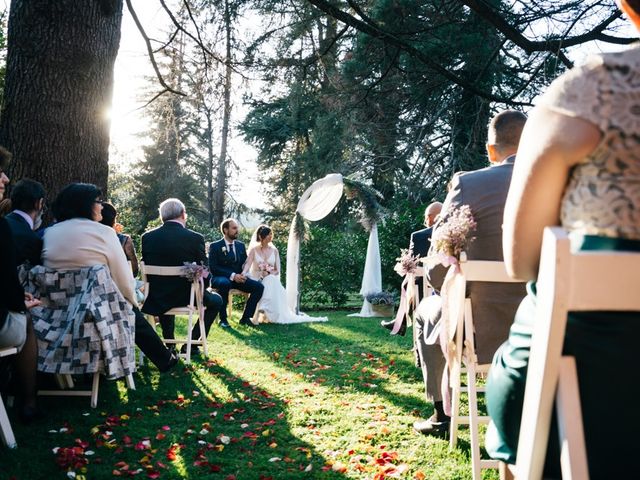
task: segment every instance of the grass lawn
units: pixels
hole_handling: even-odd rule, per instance
[[[168,374],[161,374],[153,367],[145,366],[134,375],[137,391],[126,391],[123,382],[102,382],[97,410],[90,409],[88,398],[56,397],[40,398],[48,417],[41,422],[24,428],[14,419],[13,424],[19,446],[17,450],[0,449],[0,479],[74,478],[97,479],[132,476],[142,478],[281,479],[470,479],[468,436],[463,431],[456,450],[449,453],[447,441],[418,435],[410,428],[414,420],[432,413],[431,405],[425,402],[420,371],[413,366],[410,337],[392,337],[378,325],[380,319],[347,317],[347,312],[317,312],[330,317],[327,323],[292,325],[262,325],[258,330],[239,326],[229,331],[214,326],[209,336],[209,359],[197,359],[189,366],[180,366]],[[497,471],[484,471],[484,478],[497,478]]]

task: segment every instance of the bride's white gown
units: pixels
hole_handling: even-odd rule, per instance
[[[265,289],[257,308],[257,312],[262,311],[270,323],[285,324],[327,321],[328,317],[312,317],[304,313],[296,314],[290,310],[287,304],[286,291],[282,285],[278,274],[269,274],[261,280]],[[255,280],[260,281],[261,275],[259,265],[261,263],[267,263],[279,271],[279,255],[274,247],[270,249],[266,259],[261,256],[257,248],[253,250],[253,256],[249,255],[249,259],[251,262],[248,272],[248,276]]]

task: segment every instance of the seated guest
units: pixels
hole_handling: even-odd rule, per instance
[[[17,262],[19,266],[28,261],[31,266],[40,264],[40,259],[42,247],[42,239],[34,232],[40,227],[45,207],[45,191],[43,186],[38,182],[28,179],[22,179],[12,188],[11,197],[12,212],[5,217],[9,225],[17,250]]]
[[[184,205],[179,199],[171,198],[162,202],[159,207],[159,212],[163,225],[142,235],[142,258],[145,264],[156,266],[183,266],[185,262],[193,262],[207,266],[204,237],[200,234],[186,228],[186,210]],[[149,291],[143,307],[144,312],[159,317],[164,339],[175,339],[174,326],[174,316],[163,314],[172,308],[188,305],[190,300],[191,283],[185,278],[152,276],[149,279]],[[223,304],[222,298],[216,293],[205,290],[203,300],[205,311],[204,320],[205,326],[204,339],[208,336],[209,330]],[[197,341],[201,336],[200,327],[197,322],[192,331],[191,338]],[[186,352],[186,345],[182,345],[182,353]],[[198,354],[198,348],[192,349],[192,353]]]
[[[211,243],[209,249],[209,265],[212,277],[211,284],[220,294],[223,300],[223,307],[220,313],[220,326],[224,328],[230,328],[227,317],[227,305],[229,291],[234,288],[250,294],[239,323],[248,326],[253,326],[252,319],[264,290],[263,284],[242,274],[244,264],[248,258],[244,243],[237,240],[239,229],[237,222],[230,218],[223,221],[220,227],[223,238]]]
[[[585,65],[572,69],[556,79],[536,104],[525,127],[504,214],[504,255],[508,271],[516,278],[529,280],[528,295],[520,305],[508,340],[495,355],[487,386],[487,403],[492,422],[488,431],[486,445],[491,457],[515,464],[532,332],[535,328],[536,283],[544,227],[561,224],[569,233],[573,250],[617,250],[640,251],[640,138],[638,134],[640,91],[640,48],[637,44],[626,51],[595,55]],[[640,314],[636,312],[574,312],[569,314],[563,352],[576,358],[589,473],[590,478],[632,478],[637,470],[636,439],[640,426],[640,418],[636,410],[640,387],[629,370],[637,363],[637,340],[640,335]],[[544,478],[559,476],[559,448],[557,434],[551,427]],[[640,31],[640,0],[619,0],[620,6]],[[593,273],[593,282],[598,282],[598,271]]]
[[[502,220],[505,202],[514,166],[516,150],[527,117],[521,112],[506,110],[494,116],[488,127],[487,153],[491,166],[475,171],[455,175],[443,206],[440,220],[434,227],[434,235],[453,209],[468,205],[477,225],[474,235],[475,239],[466,250],[468,260],[502,261]],[[516,310],[525,293],[524,284],[514,283],[507,284],[480,282],[468,282],[466,294],[471,300],[475,332],[476,352],[480,364],[490,363],[494,353],[507,336]],[[435,326],[435,320],[439,320],[440,308],[440,297],[435,295],[425,299],[418,308],[416,317],[417,341],[427,396],[433,396],[435,412],[430,419],[414,423],[414,429],[424,434],[442,434],[448,430],[450,419],[445,413],[440,386],[445,363],[440,345],[432,345],[427,340]],[[437,291],[441,288],[446,271],[443,266],[439,265],[427,271],[430,283]],[[436,253],[432,244],[430,255]]]
[[[138,275],[139,270],[137,258],[134,245],[131,236],[121,233],[116,230],[116,225],[117,211],[111,203],[103,202],[102,216],[100,223],[112,228],[116,231],[117,236],[124,251],[128,261],[131,262],[131,267],[134,277]]]
[[[135,314],[135,343],[149,359],[163,372],[169,370],[177,363],[177,359],[166,347],[138,309],[134,291],[135,282],[123,251],[114,230],[100,223],[102,210],[101,191],[93,184],[73,183],[67,186],[59,193],[53,205],[53,214],[57,220],[56,224],[46,229],[43,241],[42,264],[46,267],[58,270],[76,269],[103,264],[109,268],[113,280],[124,297],[131,305]]]
[[[40,416],[36,403],[36,375],[37,353],[36,340],[31,320],[27,313],[27,309],[39,305],[39,300],[35,299],[30,295],[26,295],[19,282],[17,274],[16,251],[8,223],[5,219],[0,218],[0,286],[0,348],[15,347],[20,351],[16,356],[15,367],[17,382],[20,386],[21,402],[19,417],[24,423],[28,423]],[[10,153],[0,146],[0,201],[3,196],[9,180],[4,171],[11,158]]]
[[[439,202],[433,202],[425,209],[424,218],[424,224],[426,228],[413,232],[410,237],[409,254],[413,256],[425,257],[429,250],[432,231],[437,218],[440,213],[443,204]],[[419,301],[422,300],[424,294],[423,275],[418,270],[415,275],[415,288],[417,289]],[[395,323],[395,319],[387,321],[382,321],[381,325],[386,328],[391,330]],[[404,328],[399,331],[403,332]]]

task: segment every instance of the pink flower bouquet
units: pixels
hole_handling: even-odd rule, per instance
[[[266,262],[259,262],[258,265],[259,272],[262,279],[275,272],[276,270],[274,266]]]
[[[401,253],[400,257],[396,258],[397,263],[394,267],[394,271],[401,276],[405,276],[411,273],[415,273],[419,263],[420,258],[419,255],[412,256],[409,249],[401,249]]]

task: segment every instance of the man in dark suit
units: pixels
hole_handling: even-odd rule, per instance
[[[513,111],[504,111],[495,116],[490,122],[488,131],[487,152],[491,166],[475,171],[454,175],[451,188],[445,200],[440,218],[433,229],[436,236],[440,223],[446,221],[449,212],[463,205],[468,205],[477,225],[474,235],[475,240],[470,243],[466,251],[468,260],[503,261],[502,244],[502,218],[520,136],[526,120],[524,113]],[[524,283],[501,284],[482,282],[469,282],[467,286],[467,297],[471,298],[475,335],[476,350],[479,364],[490,363],[495,351],[506,339],[517,308],[526,293]],[[434,295],[421,302],[416,315],[417,340],[427,397],[433,399],[435,412],[431,419],[414,422],[414,430],[424,434],[444,434],[449,428],[449,418],[444,413],[440,387],[445,362],[440,345],[427,345],[426,341],[439,318],[441,305],[439,296]],[[445,266],[439,265],[427,271],[430,284],[437,290],[441,288],[446,272]],[[435,253],[432,245],[430,253]]]
[[[237,222],[230,218],[223,221],[220,228],[224,237],[210,244],[209,255],[209,264],[212,277],[211,284],[223,298],[223,308],[220,313],[220,325],[228,329],[227,308],[229,290],[234,289],[240,290],[250,294],[239,324],[254,326],[251,320],[262,296],[264,288],[261,282],[256,281],[242,274],[243,267],[248,255],[244,244],[237,240],[239,228]]]
[[[42,240],[35,232],[40,226],[45,204],[45,189],[39,182],[28,179],[23,179],[16,183],[10,195],[12,211],[5,217],[10,229],[16,246],[17,260],[18,266],[28,261],[33,266],[40,264],[40,260],[42,248]]]
[[[432,231],[434,225],[442,207],[442,203],[438,202],[432,202],[425,210],[424,222],[425,228],[412,233],[410,239],[409,254],[413,256],[426,257],[429,250]],[[424,281],[422,272],[416,272],[414,280],[418,295],[419,301],[421,301],[424,295]],[[380,325],[392,331],[395,323],[395,318],[387,321],[382,321]],[[398,333],[403,336],[407,328],[405,322]]]
[[[186,212],[184,204],[179,199],[171,198],[160,203],[159,211],[163,225],[142,235],[142,259],[147,265],[162,266],[183,266],[186,261],[206,265],[205,243],[202,235],[186,228]],[[185,278],[173,277],[149,276],[149,292],[142,309],[144,313],[159,316],[164,339],[174,339],[174,316],[163,314],[169,309],[189,304],[191,283]],[[223,304],[221,296],[205,290],[203,300],[205,311],[204,320],[205,326],[204,339],[208,334],[209,330]],[[191,338],[197,340],[201,335],[199,324],[195,324]]]

